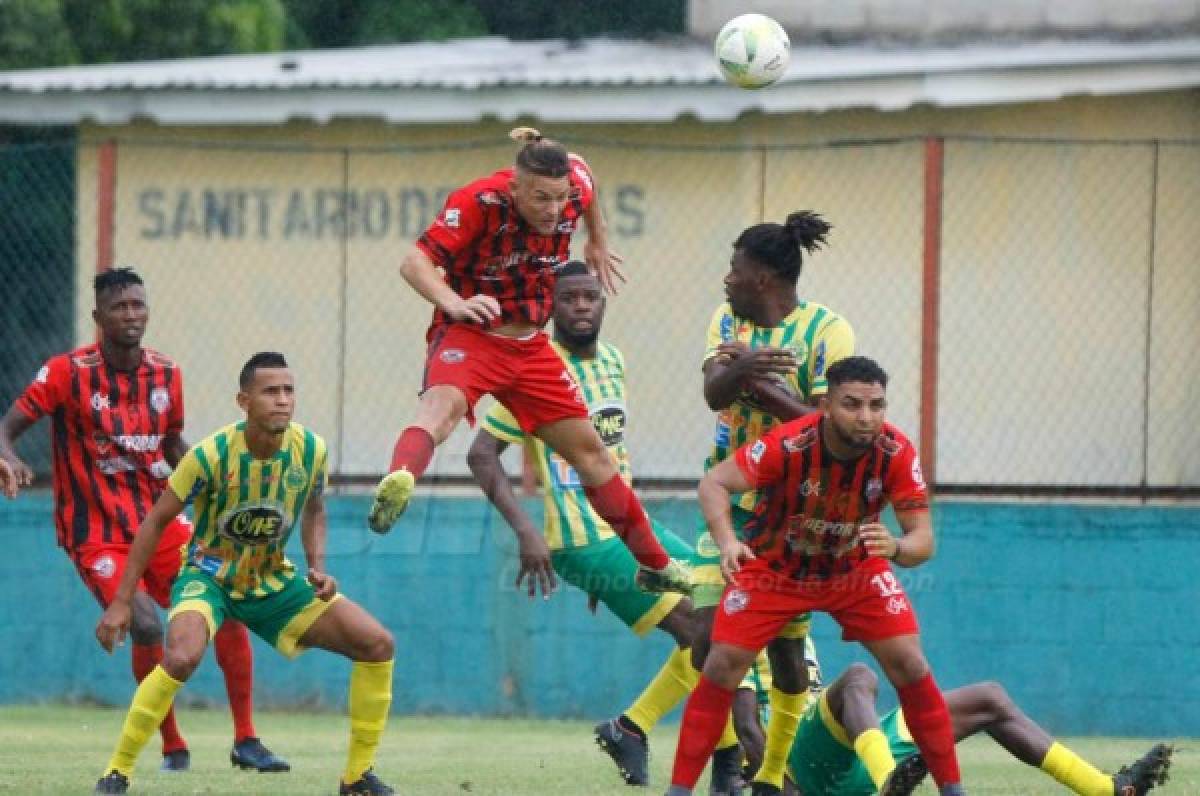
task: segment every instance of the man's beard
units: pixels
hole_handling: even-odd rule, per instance
[[[584,333],[574,333],[565,327],[556,330],[561,341],[568,346],[574,348],[580,348],[592,345],[597,341],[599,334],[599,327],[594,325],[592,331]]]

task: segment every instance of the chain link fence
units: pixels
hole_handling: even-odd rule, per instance
[[[708,321],[719,302],[733,240],[745,226],[799,209],[817,209],[835,225],[828,248],[807,259],[799,287],[801,297],[827,304],[852,321],[862,353],[875,357],[891,372],[890,415],[936,462],[936,483],[945,489],[1016,491],[1083,489],[1143,494],[1195,492],[1200,484],[1200,367],[1192,353],[1200,344],[1200,224],[1200,142],[1082,142],[949,138],[936,149],[916,138],[790,147],[713,147],[567,139],[593,165],[614,248],[626,256],[631,282],[609,305],[603,336],[623,349],[628,365],[631,446],[635,471],[645,486],[691,483],[699,475],[714,421],[702,398],[700,364]],[[190,440],[236,417],[237,369],[254,350],[287,352],[298,378],[298,418],[328,438],[339,478],[367,482],[385,467],[395,434],[415,411],[430,308],[401,281],[396,265],[453,188],[510,162],[512,147],[489,143],[449,147],[329,148],[120,141],[0,148],[0,269],[9,287],[0,380],[10,401],[51,353],[92,337],[90,279],[104,260],[135,266],[147,280],[152,312],[147,344],[177,358],[184,370]],[[431,471],[443,481],[467,480],[465,456],[472,432],[463,427],[440,449]]]

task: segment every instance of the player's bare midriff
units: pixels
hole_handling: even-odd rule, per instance
[[[534,324],[526,322],[511,322],[487,331],[491,333],[512,338],[527,338],[535,334],[539,331],[540,327]]]

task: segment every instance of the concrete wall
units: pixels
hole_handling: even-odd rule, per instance
[[[153,315],[147,341],[181,361],[188,381],[189,433],[197,436],[229,419],[236,369],[252,351],[275,347],[294,355],[304,418],[329,438],[339,473],[375,473],[388,458],[392,435],[414,408],[429,309],[395,274],[396,263],[454,186],[507,162],[506,125],[390,128],[378,123],[349,121],[323,126],[298,122],[281,128],[82,128],[79,164],[77,339],[91,339],[89,282],[96,257],[96,142],[118,136],[115,245],[117,262],[136,264],[148,277]],[[947,144],[944,209],[938,481],[942,483],[1200,485],[1199,409],[1188,397],[1200,379],[1200,363],[1183,354],[1200,342],[1192,308],[1200,285],[1193,207],[1200,147],[1135,145],[1017,143],[959,140]],[[858,332],[860,350],[881,360],[892,374],[892,419],[916,438],[919,433],[923,156],[920,141],[824,147],[819,142],[927,134],[1108,139],[1200,139],[1200,104],[1194,91],[983,108],[749,116],[735,123],[564,127],[545,131],[572,141],[596,169],[615,248],[627,256],[632,283],[610,306],[604,336],[624,348],[630,367],[632,445],[641,477],[692,478],[710,443],[711,415],[699,399],[704,329],[721,292],[730,243],[745,226],[801,208],[819,209],[836,225],[829,247],[806,264],[799,292],[848,316]],[[440,449],[433,472],[463,475],[469,435],[464,428]],[[1027,404],[1008,395],[1068,391],[1075,401],[1046,403],[1036,424],[1024,417]]]
[[[1200,737],[1200,684],[1195,661],[1200,635],[1194,612],[1200,593],[1194,574],[1200,566],[1200,510],[1190,508],[943,503],[936,508],[940,553],[929,566],[901,574],[921,618],[926,649],[941,684],[947,688],[982,679],[1000,679],[1028,713],[1056,733]],[[602,717],[618,712],[637,694],[670,650],[664,633],[639,641],[605,611],[589,616],[582,594],[567,588],[548,602],[530,600],[512,589],[515,558],[510,532],[480,499],[421,498],[390,537],[373,537],[364,529],[365,500],[339,497],[331,500],[329,564],[347,594],[375,612],[397,637],[395,712]],[[91,636],[99,610],[54,542],[46,494],[0,502],[0,524],[8,544],[0,566],[0,704],[83,698],[124,705],[132,692],[127,647],[108,659]],[[322,652],[309,652],[291,664],[256,640],[258,705],[339,707],[344,704],[348,664]],[[828,678],[865,653],[841,642],[828,618],[818,616],[814,633]],[[219,673],[210,655],[181,697],[186,702],[225,701]],[[690,500],[652,502],[651,513],[690,539],[696,512]]]

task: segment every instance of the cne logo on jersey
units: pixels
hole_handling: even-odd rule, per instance
[[[625,410],[620,406],[604,406],[591,415],[591,420],[606,447],[612,447],[623,444],[627,421]]]
[[[275,503],[266,502],[235,507],[219,518],[218,526],[220,534],[226,538],[238,543],[255,545],[266,544],[279,540],[289,524],[287,516],[282,507]]]

